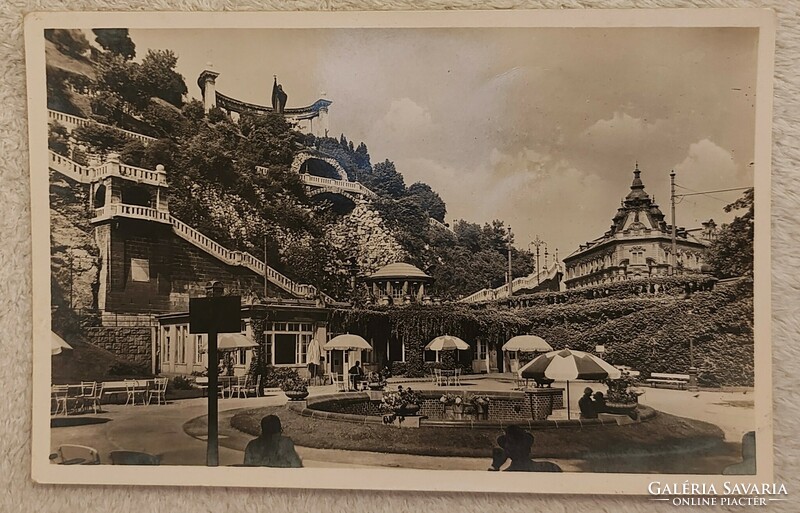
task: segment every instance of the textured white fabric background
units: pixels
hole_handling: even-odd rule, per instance
[[[796,0],[751,1],[737,0],[606,0],[602,1],[470,0],[264,0],[0,0],[0,338],[2,359],[0,363],[0,430],[0,511],[139,511],[182,512],[233,511],[244,513],[268,511],[387,512],[473,512],[540,511],[572,513],[606,511],[683,511],[665,503],[655,503],[640,497],[550,496],[249,489],[154,487],[37,486],[30,480],[30,434],[31,314],[30,203],[22,17],[26,12],[69,10],[368,10],[532,8],[772,7],[778,13],[773,140],[772,231],[773,285],[773,360],[776,479],[787,484],[790,500],[765,509],[786,512],[800,511],[797,423],[800,419],[800,399],[797,376],[800,371],[800,346],[797,342],[800,277],[792,271],[800,268],[798,209],[800,205],[800,82],[798,75],[800,52],[800,3]]]

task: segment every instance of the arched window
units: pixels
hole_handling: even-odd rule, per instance
[[[93,200],[94,208],[101,208],[105,205],[106,195],[106,189],[105,185],[101,185],[96,189]]]

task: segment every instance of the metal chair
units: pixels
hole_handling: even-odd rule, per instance
[[[76,410],[81,410],[81,413],[86,405],[87,400],[90,400],[94,396],[97,385],[97,382],[93,381],[82,381],[80,385],[80,392],[75,396],[76,402]]]
[[[55,410],[51,413],[54,415],[58,415],[59,411],[63,411],[63,415],[67,415],[68,406],[69,386],[67,385],[55,385],[51,387],[51,400],[55,402]]]
[[[87,446],[66,444],[58,447],[55,453],[50,454],[49,458],[52,463],[63,465],[74,465],[78,464],[85,465],[93,465],[100,464],[100,458],[98,452],[93,448]]]
[[[230,397],[236,394],[238,398],[247,397],[247,390],[249,383],[249,375],[246,375],[237,377],[235,384],[231,383]]]
[[[135,407],[136,403],[136,396],[139,395],[142,399],[142,405],[146,404],[145,396],[147,391],[146,387],[140,385],[139,380],[126,379],[124,381],[126,389],[127,396],[125,405],[132,403]]]
[[[245,398],[249,393],[253,393],[255,397],[260,397],[262,393],[261,381],[262,377],[259,373],[256,377],[255,383],[254,385],[251,378],[249,379],[248,384],[245,391]]]
[[[100,406],[104,388],[104,383],[101,382],[94,387],[93,392],[89,395],[83,396],[83,406],[87,406],[87,403],[91,405],[94,414],[96,414],[101,410],[101,406]]]
[[[166,404],[165,394],[168,383],[168,378],[155,378],[152,388],[148,389],[147,394],[147,404],[149,405],[155,396],[158,405]]]
[[[335,386],[337,391],[345,392],[348,388],[348,384],[346,380],[344,375],[339,373],[335,373],[331,372],[331,378]]]

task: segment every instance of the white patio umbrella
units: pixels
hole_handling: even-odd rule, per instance
[[[331,350],[365,350],[370,351],[373,349],[365,339],[358,335],[352,334],[342,334],[333,338],[324,345],[323,349],[330,351]]]
[[[70,345],[59,336],[51,331],[51,356],[57,355],[61,353],[65,349],[70,350],[74,349]]]
[[[515,352],[515,361],[518,365],[519,359],[519,352],[546,352],[554,350],[543,338],[533,335],[520,335],[513,337],[502,346],[502,350],[506,352]]]
[[[506,351],[525,352],[548,352],[553,350],[552,346],[540,337],[533,335],[521,335],[510,338],[502,347],[502,350]]]
[[[227,350],[233,350],[245,348],[253,348],[258,346],[258,344],[252,341],[244,335],[237,333],[223,333],[218,335],[218,350],[224,351]]]
[[[469,349],[469,344],[457,337],[448,335],[444,335],[435,338],[425,346],[425,350],[432,350],[437,352],[437,363],[439,359],[438,353],[441,351],[456,350],[465,350]]]
[[[457,337],[448,335],[444,335],[435,338],[425,346],[425,350],[441,351],[450,350],[466,350],[470,347],[468,343]]]
[[[617,379],[621,376],[621,371],[598,357],[588,353],[567,349],[548,352],[539,356],[518,370],[519,377],[530,379],[545,378],[567,382],[567,408],[568,418],[570,418],[569,380],[600,380],[608,378]]]
[[[344,352],[347,351],[363,350],[370,351],[373,349],[368,342],[362,337],[358,335],[348,333],[336,336],[323,345],[323,349],[327,351],[332,351],[339,350],[343,351],[343,363],[345,355]],[[333,365],[331,365],[331,370],[333,370]]]

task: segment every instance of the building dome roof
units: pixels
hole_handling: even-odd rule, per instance
[[[428,275],[418,268],[410,264],[398,262],[386,265],[374,273],[370,275],[370,279],[395,278],[414,278],[431,279],[432,277]]]

